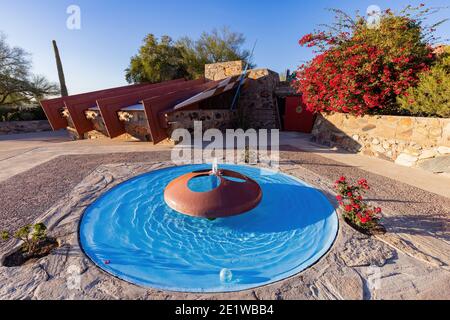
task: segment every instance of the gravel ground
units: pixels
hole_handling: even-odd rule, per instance
[[[56,201],[71,190],[96,167],[101,164],[129,162],[161,161],[170,159],[170,151],[156,151],[155,152],[123,153],[87,155],[69,155],[56,158],[0,183],[0,230],[7,229],[12,230],[24,224],[32,221],[49,209]],[[317,174],[324,180],[331,184],[342,175],[352,178],[366,178],[372,187],[367,195],[368,199],[385,209],[397,215],[385,217],[386,223],[396,228],[401,228],[417,234],[430,234],[449,240],[448,232],[449,227],[450,199],[417,188],[397,181],[331,160],[309,152],[303,152],[291,147],[282,147],[280,154],[280,165],[292,164],[300,166]]]
[[[367,179],[371,188],[367,193],[366,199],[375,202],[383,207],[388,207],[393,211],[400,214],[431,215],[438,217],[448,217],[450,213],[450,199],[418,188],[395,180],[335,161],[323,157],[312,153],[300,151],[290,147],[282,149],[286,151],[281,153],[280,165],[287,164],[295,164],[314,172],[323,178],[329,181],[331,185],[341,176],[345,176],[350,180],[354,179],[355,183],[357,179],[362,178]]]
[[[41,215],[58,201],[61,197],[69,192],[99,165],[112,163],[158,161],[166,161],[170,159],[170,151],[158,151],[155,152],[119,153],[109,154],[75,155],[60,156],[0,183],[0,230],[7,230],[12,231],[25,224],[33,221]]]

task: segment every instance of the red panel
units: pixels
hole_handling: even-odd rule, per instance
[[[164,115],[165,111],[170,110],[173,106],[182,101],[197,94],[210,87],[210,83],[205,83],[205,84],[182,90],[166,95],[159,97],[143,100],[143,104],[150,130],[153,144],[159,143],[168,137],[165,129],[166,125]]]
[[[96,100],[99,99],[117,96],[125,94],[138,92],[144,90],[162,87],[173,83],[186,82],[182,79],[178,79],[170,81],[161,83],[152,84],[148,84],[144,86],[122,87],[124,88],[113,89],[106,92],[88,95],[79,97],[75,99],[71,99],[70,101],[65,101],[65,105],[68,110],[78,134],[81,135],[89,131],[93,130],[93,126],[92,122],[85,117],[85,112],[87,109],[96,105]]]
[[[178,83],[179,82],[171,83],[167,83],[162,87],[148,89],[124,95],[101,99],[97,100],[97,104],[100,109],[101,115],[107,130],[110,137],[113,138],[125,133],[125,128],[123,122],[119,120],[117,113],[122,108],[136,104],[137,104],[143,100],[167,94],[191,87],[197,85],[204,83],[204,79],[200,79]]]
[[[67,127],[68,125],[67,119],[62,116],[60,112],[61,106],[63,103],[62,99],[53,99],[52,101],[48,100],[44,101],[40,101],[40,103],[42,107],[53,130],[57,130],[62,129]]]
[[[285,114],[284,123],[284,129],[287,131],[297,131],[306,133],[310,133],[312,129],[314,123],[315,117],[314,113],[307,110],[301,96],[290,96],[286,98]]]
[[[62,116],[60,111],[64,106],[64,102],[79,99],[85,97],[92,97],[108,93],[109,92],[124,89],[142,88],[143,87],[152,86],[152,84],[144,83],[146,84],[136,84],[101,90],[85,93],[73,95],[66,97],[56,98],[44,100],[40,101],[42,107],[53,129],[56,130],[64,128],[68,126],[67,120]],[[176,81],[184,81],[184,79],[179,79]]]

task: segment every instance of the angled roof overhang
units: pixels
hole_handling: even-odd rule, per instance
[[[139,84],[107,89],[64,97],[40,101],[42,107],[53,129],[56,130],[64,128],[68,125],[67,120],[61,113],[61,111],[65,106],[68,110],[78,134],[82,134],[88,131],[92,130],[92,123],[85,118],[84,111],[96,104],[96,100],[100,98],[110,97],[155,87],[163,85],[159,83],[157,84]],[[173,82],[181,82],[185,79],[178,79]]]
[[[241,75],[239,76],[233,76],[220,81],[215,81],[213,86],[185,100],[177,104],[170,109],[166,111],[168,113],[177,111],[183,109],[199,102],[210,98],[224,93],[233,89],[237,88],[240,83],[243,76]],[[242,83],[244,84],[247,79],[245,75]]]
[[[97,100],[97,105],[99,108],[109,136],[113,138],[125,133],[125,128],[123,122],[119,120],[117,112],[121,110],[126,111],[137,111],[137,106],[142,106],[142,112],[144,109],[141,102],[146,99],[157,97],[173,93],[184,89],[188,89],[194,86],[197,86],[204,83],[204,79],[179,82],[171,82],[159,87],[154,87],[123,95],[105,98]],[[135,107],[131,110],[130,107]]]

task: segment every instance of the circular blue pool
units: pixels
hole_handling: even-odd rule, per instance
[[[135,177],[116,186],[101,196],[86,209],[80,224],[80,242],[85,253],[102,269],[124,280],[143,286],[175,291],[194,292],[222,292],[243,290],[271,283],[291,276],[314,264],[332,246],[338,230],[338,220],[333,207],[322,193],[298,179],[288,175],[248,166],[224,165],[220,167],[239,172],[257,181],[263,192],[262,200],[256,208],[241,215],[212,221],[183,215],[169,208],[163,200],[164,189],[171,180],[185,173],[211,167],[206,165],[188,165],[157,170]],[[191,187],[201,189],[199,185]]]

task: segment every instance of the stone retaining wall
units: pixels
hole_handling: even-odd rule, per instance
[[[34,121],[14,121],[0,122],[0,135],[10,134],[23,133],[39,132],[46,131],[52,131],[51,126],[47,120],[36,120]]]
[[[225,129],[234,128],[236,124],[237,117],[237,113],[228,109],[210,109],[206,110],[185,110],[179,111],[169,114],[168,119],[170,124],[169,137],[175,129],[182,128],[186,129],[193,134],[194,128],[194,121],[202,121],[202,128],[203,132],[209,129],[215,128],[224,131]]]
[[[337,113],[330,115],[321,115],[317,118],[312,133],[314,141],[331,146],[337,146],[352,152],[359,152],[366,155],[378,157],[393,161],[403,166],[418,166],[437,173],[450,172],[450,119],[413,117],[393,116],[369,116],[357,117]]]

